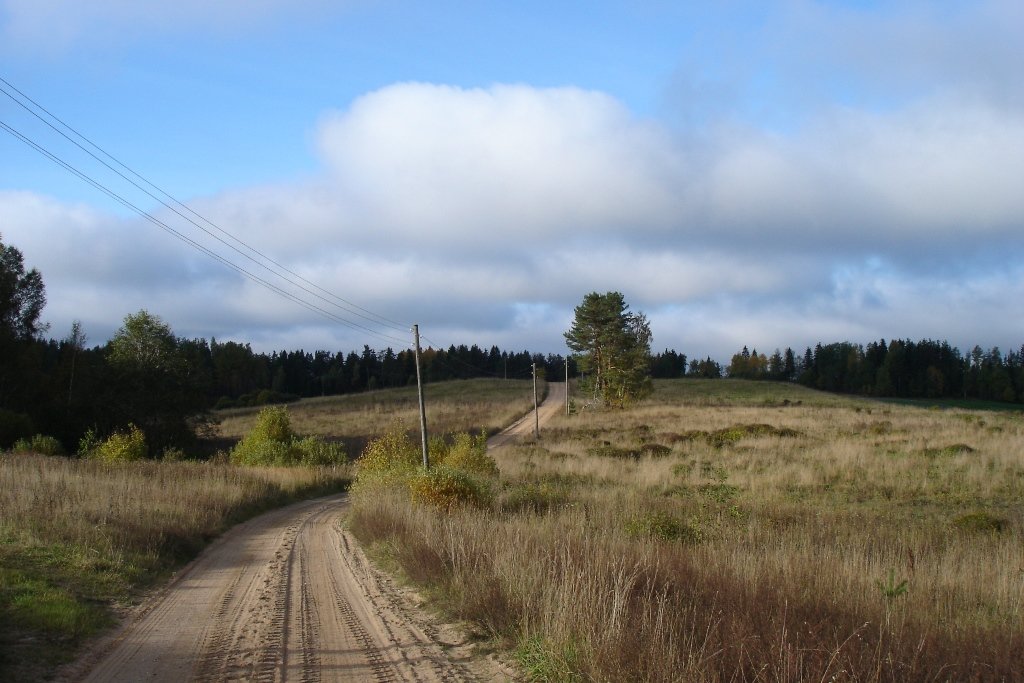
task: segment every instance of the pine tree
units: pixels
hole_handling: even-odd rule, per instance
[[[571,328],[564,336],[570,349],[580,354],[580,369],[588,375],[595,395],[610,405],[620,407],[646,396],[651,390],[650,370],[651,360],[650,344],[651,334],[647,318],[641,313],[631,313],[620,292],[597,293],[592,291],[575,310],[575,317]]]

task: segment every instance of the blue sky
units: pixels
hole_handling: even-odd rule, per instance
[[[1017,2],[429,3],[305,0],[152,3],[131,1],[0,0],[0,76],[201,214],[320,287],[402,325],[417,321],[430,340],[560,352],[573,307],[589,291],[619,290],[652,320],[655,346],[726,359],[743,344],[760,349],[884,337],[945,338],[958,345],[1017,347],[1024,341],[1019,302],[1024,291],[1024,95],[1023,7]],[[94,343],[106,339],[127,315],[143,307],[165,318],[179,335],[250,341],[258,348],[381,348],[403,334],[342,312],[375,333],[331,322],[269,292],[168,236],[0,131],[0,234],[44,274],[52,335],[62,336],[78,318]],[[224,257],[242,259],[112,174],[0,94],[0,119]]]

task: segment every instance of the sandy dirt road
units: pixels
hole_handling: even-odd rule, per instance
[[[64,673],[64,681],[110,682],[253,681],[279,682],[374,681],[458,682],[511,680],[510,673],[492,661],[472,660],[456,628],[434,625],[386,575],[371,566],[355,541],[340,524],[348,499],[341,494],[295,504],[254,518],[229,530],[175,577],[171,583],[147,601],[115,633]],[[535,418],[532,412],[487,443],[492,449],[533,435]],[[565,386],[554,382],[540,410],[541,425],[564,408]]]
[[[488,447],[494,449],[527,438],[533,437],[538,419],[541,426],[565,410],[566,392],[566,384],[552,382],[548,385],[548,393],[544,401],[540,404],[537,417],[532,410],[503,431],[491,437],[488,441]]]
[[[262,515],[231,529],[177,576],[162,592],[150,600],[117,634],[81,663],[67,678],[92,682],[121,681],[472,681],[481,678],[464,662],[454,661],[434,630],[385,575],[374,569],[339,522],[347,500],[344,494],[297,504]]]

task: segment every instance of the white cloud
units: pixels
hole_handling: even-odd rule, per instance
[[[636,119],[619,103],[605,94],[570,88],[543,89],[504,85],[472,90],[416,83],[388,87],[360,98],[346,111],[329,116],[320,126],[320,146],[344,200],[386,234],[426,248],[433,244],[501,248],[528,240],[541,240],[569,229],[595,237],[620,230],[624,223],[634,222],[648,229],[668,227],[679,208],[680,162],[664,130]]]

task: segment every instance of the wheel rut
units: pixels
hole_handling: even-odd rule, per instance
[[[348,501],[343,494],[275,510],[233,528],[188,566],[163,591],[152,598],[117,633],[65,674],[65,681],[239,681],[319,683],[329,681],[375,681],[383,683],[479,680],[463,663],[450,660],[444,647],[429,636],[430,626],[422,616],[413,615],[401,592],[387,577],[372,567],[339,521]]]

